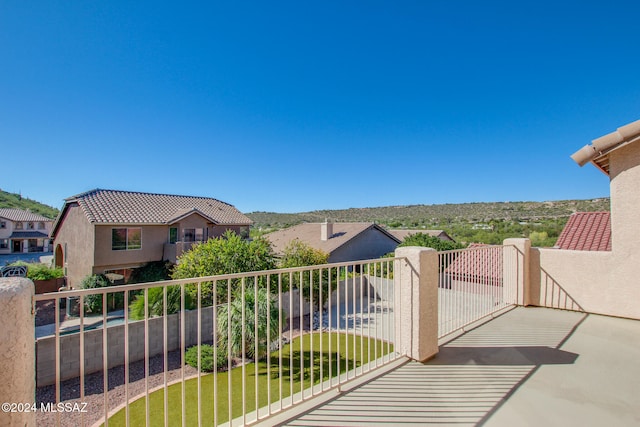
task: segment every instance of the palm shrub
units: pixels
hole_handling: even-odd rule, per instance
[[[278,332],[280,311],[274,298],[270,296],[266,288],[257,289],[248,286],[243,295],[241,291],[236,292],[232,300],[227,304],[219,306],[217,315],[218,335],[219,349],[227,354],[230,352],[232,357],[242,357],[244,345],[244,356],[258,360],[263,359],[266,355],[269,344],[277,338]],[[244,312],[244,343],[243,340],[243,310]],[[267,336],[267,325],[269,325],[269,336]],[[257,336],[256,333],[256,320],[257,322]]]
[[[159,316],[164,316],[164,291],[165,287],[157,287],[148,289],[148,317]],[[167,307],[166,314],[175,314],[181,310],[181,287],[177,285],[166,287],[166,293]],[[130,315],[132,319],[140,320],[145,318],[145,310],[144,312],[145,300],[144,293],[140,293],[133,302],[130,307]],[[188,310],[195,308],[195,304],[189,292],[185,291],[185,309]]]

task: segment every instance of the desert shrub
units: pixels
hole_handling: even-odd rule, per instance
[[[226,352],[219,350],[217,351],[215,367],[214,364],[214,347],[207,344],[200,345],[200,370],[203,372],[212,372],[216,369],[224,368],[228,365],[228,361]],[[185,353],[185,360],[187,364],[197,369],[198,367],[198,345],[189,348]]]

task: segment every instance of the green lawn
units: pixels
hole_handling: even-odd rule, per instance
[[[256,367],[253,362],[244,366],[244,378],[242,367],[237,367],[228,372],[217,372],[217,394],[215,390],[213,373],[201,376],[201,402],[198,402],[198,385],[197,378],[185,381],[186,425],[197,425],[198,404],[201,406],[203,424],[211,425],[214,420],[214,412],[217,413],[217,423],[223,423],[229,420],[229,380],[232,398],[231,406],[232,418],[242,415],[243,378],[246,410],[247,414],[256,409],[256,380],[258,385],[258,408],[280,400],[279,352],[272,352],[269,364],[266,360],[258,363],[256,377]],[[302,352],[300,338],[294,339],[292,343],[282,348],[282,397],[291,396],[291,377],[293,376],[293,394],[311,386],[312,371],[311,366],[311,339],[313,335],[313,383],[317,384],[329,378],[329,341],[331,341],[331,368],[333,377],[348,370],[362,365],[393,350],[387,343],[357,336],[334,332],[307,334],[302,337]],[[182,425],[182,382],[168,387],[168,409],[169,425]],[[150,421],[151,426],[164,425],[164,388],[149,395]],[[133,401],[129,406],[130,425],[145,425],[146,413],[146,397]],[[109,418],[109,426],[125,426],[125,410],[123,409]],[[268,402],[268,382],[271,388],[271,397]],[[338,353],[338,339],[340,343],[340,348]],[[293,368],[289,365],[293,359]],[[322,338],[322,352],[320,343]]]

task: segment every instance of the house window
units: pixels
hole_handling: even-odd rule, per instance
[[[184,242],[193,242],[197,241],[200,242],[204,240],[204,229],[202,228],[195,228],[193,229],[185,229],[183,230],[184,236]]]
[[[169,229],[169,242],[170,244],[174,244],[177,242],[178,236],[178,229],[174,227],[170,228]]]
[[[0,229],[5,229],[6,227],[6,222],[4,221],[0,221]]]
[[[23,230],[23,223],[21,222],[16,222],[15,225],[15,229],[18,230]]]
[[[38,229],[41,230],[45,229],[45,223],[43,222],[39,222],[38,225]]]
[[[28,222],[27,225],[27,229],[30,230],[34,230],[35,228],[35,223],[33,222]]]
[[[141,228],[113,228],[112,231],[112,250],[134,250],[141,249]]]
[[[9,239],[0,239],[0,249],[8,249],[9,247]]]

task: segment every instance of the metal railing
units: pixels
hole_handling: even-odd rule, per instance
[[[518,293],[523,265],[522,254],[513,246],[487,246],[439,252],[439,314],[438,336],[443,337],[496,312],[516,303],[519,297]]]
[[[67,425],[91,425],[97,422],[106,425],[190,425],[251,424],[313,397],[401,357],[395,350],[395,316],[399,309],[394,301],[394,258],[354,262],[90,289],[35,295],[35,302],[53,304],[54,322],[48,332],[37,332],[38,388],[48,385],[52,390],[50,404],[91,402],[90,412],[81,411],[74,420],[69,414],[38,414],[38,424]],[[69,314],[76,308],[77,317],[66,316],[61,308],[65,303]],[[195,358],[195,370],[185,363]],[[207,364],[213,368],[211,373],[203,372]]]

